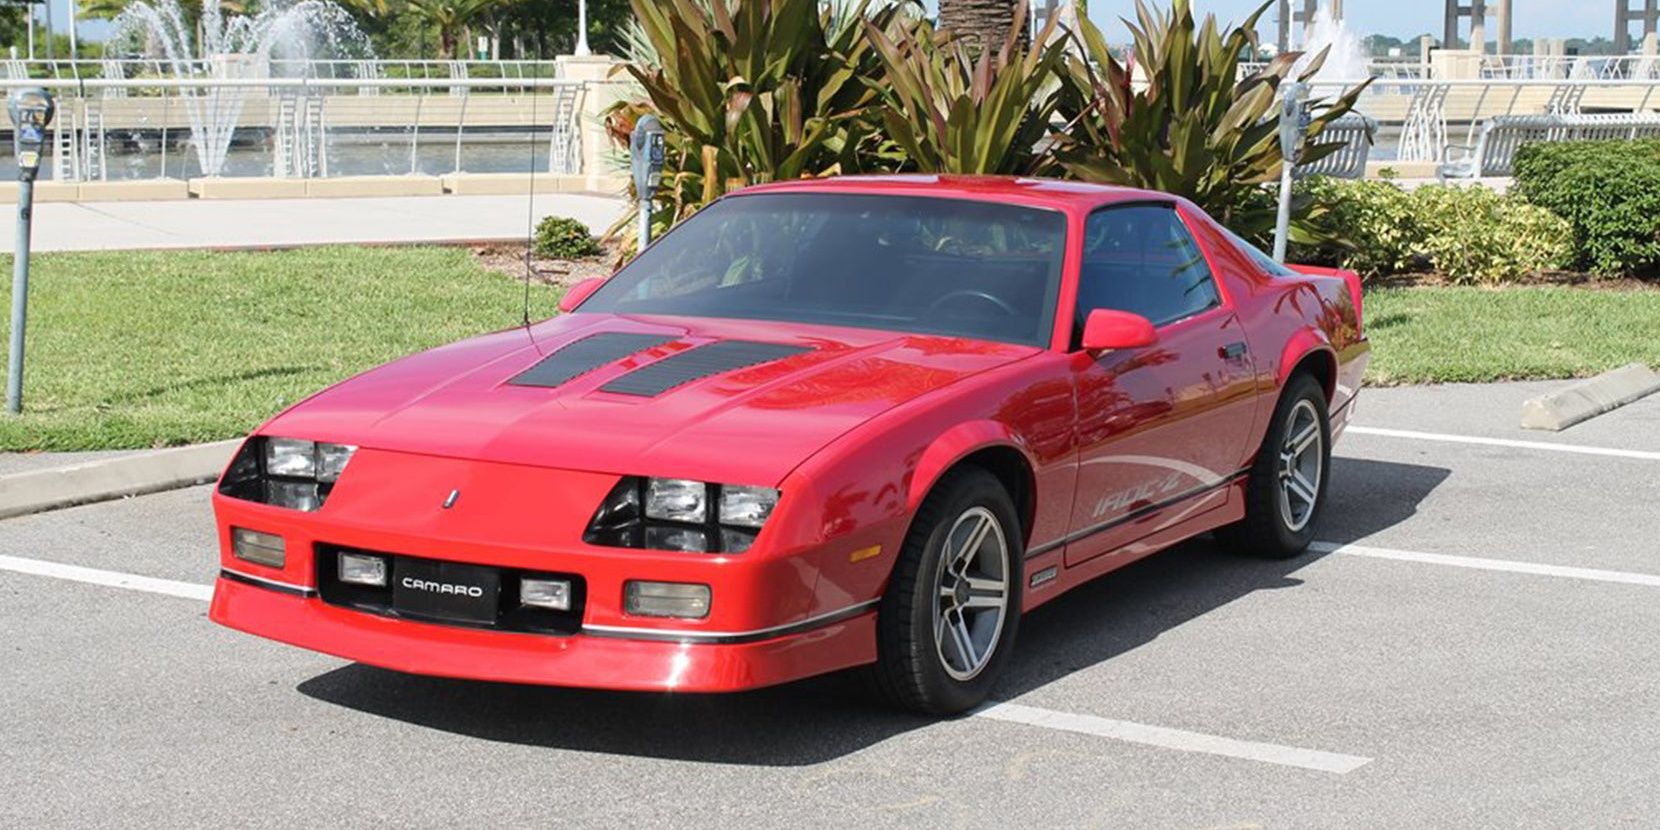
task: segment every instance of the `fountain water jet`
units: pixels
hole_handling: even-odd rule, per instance
[[[1342,20],[1335,19],[1329,7],[1321,7],[1307,28],[1302,49],[1305,54],[1294,66],[1293,75],[1300,75],[1322,50],[1329,48],[1326,59],[1311,82],[1317,86],[1335,87],[1352,86],[1370,76],[1369,55],[1359,37],[1350,31]]]
[[[115,20],[115,39],[136,35],[142,37],[148,51],[159,54],[171,75],[180,80],[272,77],[272,67],[298,66],[309,72],[309,61],[321,58],[361,58],[373,56],[367,40],[347,11],[327,0],[303,0],[275,5],[254,15],[224,15],[214,0],[203,1],[198,27],[189,25],[178,0],[133,0]],[[199,167],[204,176],[220,175],[250,88],[208,85],[180,88]]]

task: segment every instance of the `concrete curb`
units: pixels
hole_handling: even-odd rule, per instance
[[[208,483],[216,479],[240,444],[241,438],[227,441],[165,449],[62,467],[0,476],[0,519],[102,501]]]
[[[1524,402],[1522,407],[1521,428],[1559,431],[1627,404],[1660,390],[1660,374],[1640,364],[1631,364]]]

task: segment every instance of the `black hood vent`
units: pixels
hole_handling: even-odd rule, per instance
[[[614,379],[601,387],[601,391],[647,397],[655,396],[694,380],[734,370],[770,362],[809,351],[807,347],[748,341],[720,341],[681,352]]]
[[[581,375],[644,350],[673,341],[675,337],[649,334],[611,332],[595,334],[568,343],[509,381],[511,385],[546,387],[551,388],[560,386]]]

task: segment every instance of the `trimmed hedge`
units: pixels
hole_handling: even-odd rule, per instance
[[[1660,140],[1618,140],[1527,144],[1520,148],[1515,159],[1515,188],[1522,196],[1566,219],[1572,229],[1575,267],[1603,274],[1654,273],[1660,270]]]
[[[548,216],[539,223],[535,232],[534,250],[537,255],[557,259],[576,259],[602,254],[602,248],[585,224],[573,218]]]
[[[1455,283],[1502,283],[1567,266],[1572,256],[1569,224],[1554,214],[1515,195],[1502,195],[1482,186],[1424,185],[1409,191],[1389,181],[1344,181],[1316,178],[1304,185],[1306,197],[1315,203],[1309,220],[1323,242],[1299,247],[1293,254],[1300,259],[1350,268],[1368,277],[1433,270]]]

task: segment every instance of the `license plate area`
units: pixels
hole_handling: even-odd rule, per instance
[[[324,603],[360,612],[437,624],[539,634],[573,634],[580,631],[586,597],[585,580],[578,574],[491,566],[415,557],[321,543],[314,548],[319,596]],[[520,605],[519,582],[524,577],[567,580],[571,586],[571,609],[563,611]],[[386,558],[388,579],[384,587],[342,583],[338,577],[340,553],[366,554]],[[447,589],[418,583],[459,586]]]
[[[406,557],[399,557],[394,560],[392,570],[392,607],[400,616],[474,625],[495,625],[500,607],[501,578],[499,570],[481,566]]]

